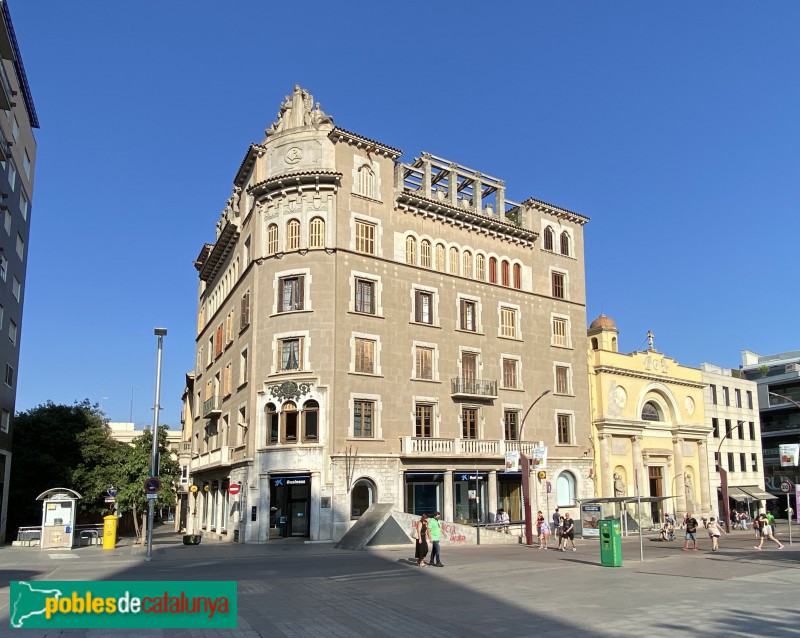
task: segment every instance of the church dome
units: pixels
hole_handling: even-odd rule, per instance
[[[590,324],[589,329],[591,330],[600,328],[604,328],[616,330],[617,326],[613,320],[603,314],[602,314]]]

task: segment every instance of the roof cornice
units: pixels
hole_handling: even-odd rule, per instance
[[[587,217],[579,214],[534,198],[528,198],[522,204],[536,209],[546,214],[575,223],[584,225],[591,220]]]
[[[329,137],[332,141],[343,141],[371,152],[375,152],[395,160],[403,154],[402,150],[389,146],[338,127],[334,127],[334,129],[330,132]]]

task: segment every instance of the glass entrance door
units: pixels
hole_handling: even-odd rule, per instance
[[[304,537],[309,535],[308,508],[308,501],[304,499],[297,501],[290,501],[290,527],[289,534],[292,536],[300,536]]]

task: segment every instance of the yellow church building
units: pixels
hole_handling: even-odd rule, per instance
[[[702,373],[699,369],[683,366],[655,349],[652,334],[648,332],[648,349],[627,354],[618,352],[618,330],[613,320],[603,314],[591,323],[588,332],[588,359],[596,497],[635,500],[637,495],[648,501],[641,517],[643,523],[651,515],[654,525],[662,521],[665,513],[674,514],[679,521],[687,511],[698,519],[709,514],[709,460],[707,442],[710,427],[705,423]]]

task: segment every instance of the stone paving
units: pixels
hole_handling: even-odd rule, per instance
[[[800,571],[800,530],[794,529],[795,544],[789,546],[785,521],[780,537],[787,547],[780,551],[774,544],[760,553],[753,549],[753,532],[736,531],[722,538],[720,551],[711,553],[709,539],[699,536],[700,552],[681,552],[682,540],[662,544],[647,536],[643,541],[644,559],[641,563],[638,537],[623,538],[623,565],[619,568],[601,567],[597,540],[577,541],[577,552],[544,551],[522,546],[477,546],[447,547],[443,554],[444,568],[417,568],[413,560],[413,547],[352,552],[340,550],[329,544],[310,544],[289,540],[260,545],[182,545],[177,537],[163,533],[157,537],[153,561],[145,562],[141,548],[123,547],[108,551],[90,547],[72,551],[68,560],[34,548],[0,548],[0,633],[1,637],[35,638],[55,636],[62,638],[185,638],[348,637],[434,634],[438,636],[532,636],[545,633],[563,638],[575,636],[690,636],[704,638],[723,636],[800,636],[800,613],[796,605]],[[234,580],[238,582],[239,620],[237,629],[215,630],[15,630],[9,629],[9,580]]]

